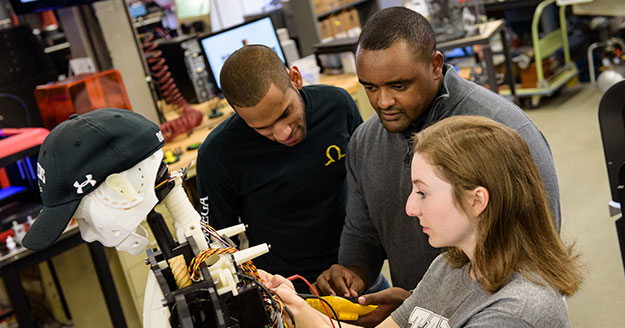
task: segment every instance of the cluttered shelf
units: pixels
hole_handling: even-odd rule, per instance
[[[324,9],[323,12],[317,14],[317,18],[318,20],[322,20],[334,14],[339,13],[344,10],[350,8],[351,8],[364,3],[371,2],[371,0],[355,0],[357,1],[347,2],[345,3],[335,7],[334,8]]]

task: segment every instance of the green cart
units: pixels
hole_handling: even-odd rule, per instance
[[[535,11],[532,22],[532,39],[537,80],[537,85],[533,88],[523,88],[515,87],[516,96],[522,100],[525,107],[531,108],[535,108],[539,105],[541,98],[551,96],[568,83],[573,81],[577,77],[578,73],[575,63],[571,62],[568,40],[566,18],[565,13],[566,5],[559,6],[559,17],[560,27],[540,39],[538,28],[544,9],[548,6],[552,4],[556,5],[554,0],[545,0],[538,5]],[[542,62],[561,49],[563,50],[564,61],[562,66],[555,70],[554,74],[545,79]],[[510,95],[510,89],[498,92],[503,95]]]

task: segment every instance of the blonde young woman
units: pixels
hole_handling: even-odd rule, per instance
[[[454,116],[436,123],[416,135],[411,171],[413,189],[406,203],[406,213],[418,219],[432,246],[445,248],[443,253],[433,261],[423,279],[399,307],[378,327],[546,327],[553,328],[570,326],[564,297],[577,292],[582,280],[581,268],[577,258],[560,240],[551,218],[541,179],[526,143],[515,131],[488,118],[469,116]],[[314,310],[295,294],[287,281],[281,277],[265,274],[262,280],[275,289],[293,313],[297,327],[330,327],[329,319]],[[380,293],[402,294],[392,289]],[[343,327],[351,326],[342,322]]]

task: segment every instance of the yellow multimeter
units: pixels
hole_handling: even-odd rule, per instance
[[[362,305],[340,296],[322,296],[321,298],[328,302],[325,307],[329,304],[334,310],[340,321],[355,321],[361,316],[369,313],[376,309],[377,305]],[[326,312],[322,304],[323,302],[314,296],[310,295],[299,295],[305,298],[307,303],[316,310],[326,315]],[[330,309],[327,309],[333,317],[335,316]]]

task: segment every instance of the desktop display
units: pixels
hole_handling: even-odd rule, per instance
[[[223,65],[225,61],[233,52],[246,45],[259,44],[267,46],[273,49],[286,64],[285,57],[270,17],[267,16],[262,18],[233,27],[207,36],[200,39],[203,50],[212,72],[218,88],[221,89],[219,81],[219,76]]]

